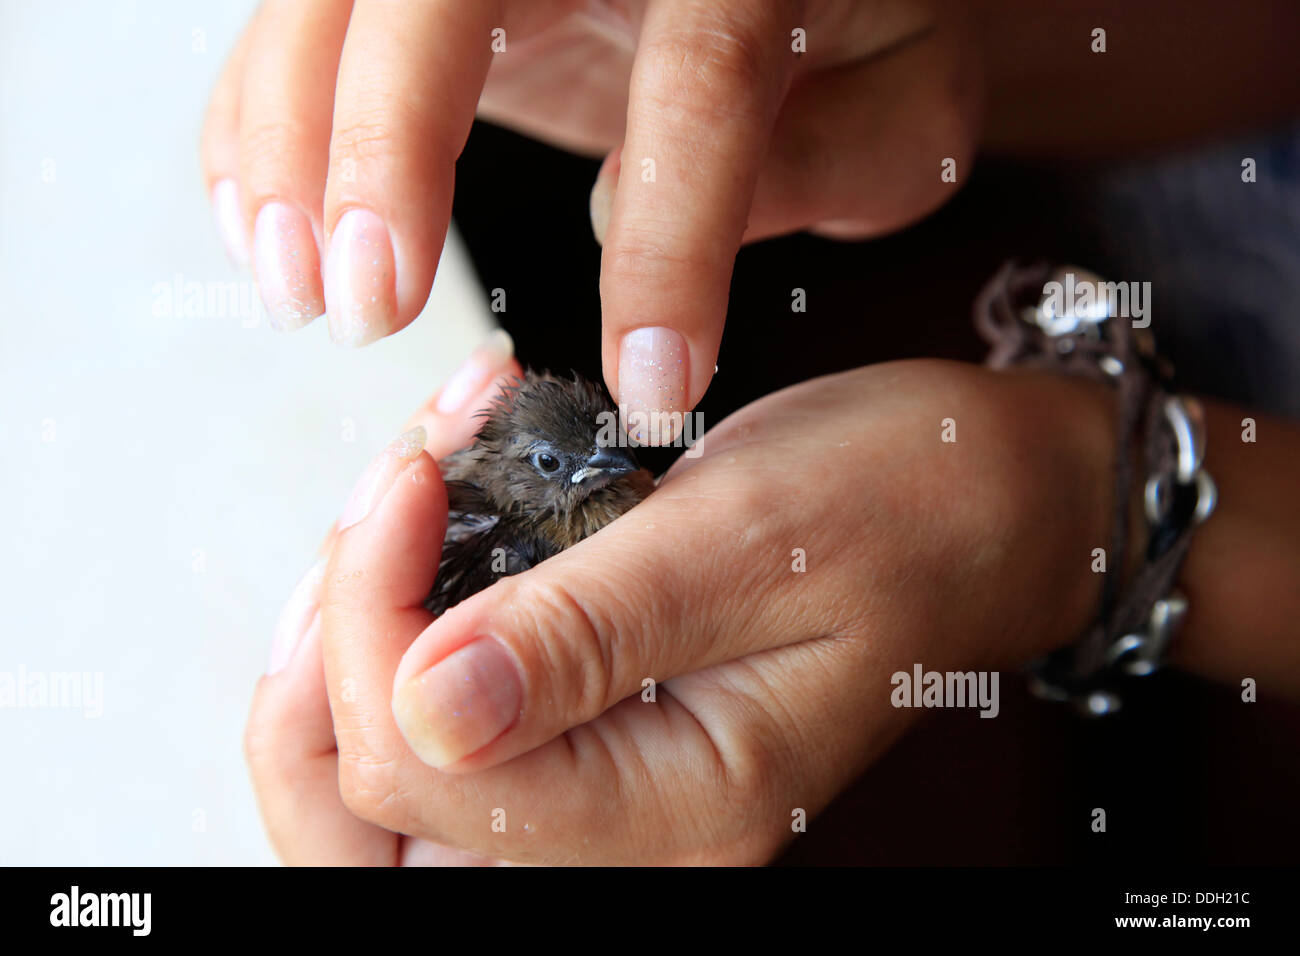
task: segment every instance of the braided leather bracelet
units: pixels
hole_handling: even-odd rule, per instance
[[[993,347],[985,364],[997,369],[1015,365],[1048,369],[1114,384],[1119,392],[1118,452],[1115,473],[1115,514],[1111,534],[1110,558],[1097,620],[1079,642],[1031,664],[1031,689],[1042,698],[1071,702],[1083,713],[1095,717],[1119,710],[1124,679],[1148,675],[1157,669],[1187,610],[1187,601],[1172,588],[1196,526],[1213,512],[1218,492],[1204,468],[1205,430],[1202,408],[1194,399],[1173,395],[1166,389],[1173,369],[1156,355],[1151,332],[1116,314],[1116,287],[1077,267],[1021,266],[1007,263],[980,293],[974,308],[975,327]],[[1117,580],[1125,567],[1133,470],[1131,450],[1136,437],[1141,436],[1141,461],[1146,477],[1143,501],[1148,533],[1142,565],[1121,589]],[[1086,308],[1078,309],[1058,292],[1087,286],[1098,292]]]

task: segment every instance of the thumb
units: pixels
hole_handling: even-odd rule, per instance
[[[426,763],[445,771],[476,771],[508,760],[595,718],[620,701],[672,677],[785,642],[780,615],[762,613],[763,598],[781,587],[777,563],[731,560],[722,543],[743,540],[754,521],[741,504],[729,504],[705,493],[656,493],[598,533],[524,573],[501,580],[448,611],[417,639],[404,656],[393,681],[394,716],[411,749]]]
[[[395,756],[405,750],[392,724],[390,698],[392,677],[402,653],[434,616],[422,605],[434,581],[447,520],[446,495],[437,464],[424,449],[425,430],[418,426],[391,443],[362,474],[339,519],[339,529],[322,585],[320,604],[325,672],[340,757],[340,773],[345,775],[359,754],[372,764],[375,756]]]

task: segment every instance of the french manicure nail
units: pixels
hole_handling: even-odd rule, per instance
[[[625,416],[624,425],[633,441],[643,444],[665,444],[675,438],[685,411],[687,375],[687,348],[683,335],[671,329],[659,327],[646,327],[627,333],[621,341],[619,355],[619,403]]]
[[[486,341],[472,352],[447,381],[440,394],[436,404],[437,411],[442,414],[450,414],[460,410],[468,400],[479,394],[508,362],[514,353],[513,341],[507,332],[497,328]]]
[[[238,267],[247,267],[249,260],[248,248],[242,213],[240,207],[238,187],[234,179],[224,178],[215,183],[212,189],[211,199],[217,228],[229,258]]]
[[[294,651],[311,628],[319,623],[319,599],[326,561],[322,559],[316,562],[298,582],[281,612],[275,629],[266,674],[270,676],[282,670],[290,661]]]
[[[424,426],[417,426],[391,442],[365,470],[352,491],[338,521],[338,528],[340,532],[358,523],[370,514],[387,493],[397,476],[423,449],[428,438]]]
[[[323,292],[321,285],[319,253],[309,220],[299,209],[282,202],[270,202],[262,207],[255,220],[253,243],[255,269],[262,298],[272,324],[277,330],[288,331],[302,327],[325,312]]]
[[[393,246],[387,227],[379,216],[366,209],[354,208],[345,212],[336,225],[332,234],[326,266],[325,296],[331,338],[340,345],[358,347],[379,339],[393,329],[396,317],[396,281]]]
[[[446,766],[486,746],[517,721],[522,703],[522,686],[515,663],[508,652],[493,638],[479,638],[455,652],[403,686],[394,697],[393,708],[395,719],[411,747],[425,763],[435,767]]]

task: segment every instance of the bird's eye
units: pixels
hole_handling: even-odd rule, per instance
[[[560,467],[560,461],[554,456],[545,452],[538,452],[533,455],[532,460],[535,468],[544,475],[550,475],[555,473]]]

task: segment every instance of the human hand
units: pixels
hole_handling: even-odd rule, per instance
[[[981,86],[974,47],[956,9],[917,0],[811,2],[662,0],[583,4],[573,0],[465,4],[446,0],[269,0],[261,7],[225,66],[208,111],[202,150],[205,173],[231,254],[246,257],[250,242],[257,276],[275,325],[294,329],[328,310],[332,336],[346,345],[362,345],[407,326],[428,298],[450,216],[455,166],[478,105],[485,116],[577,150],[609,154],[592,195],[593,223],[604,244],[601,276],[604,374],[612,394],[630,411],[682,413],[700,401],[715,369],[733,262],[740,242],[810,227],[828,235],[867,236],[899,228],[939,206],[958,186],[941,178],[942,163],[951,158],[962,183],[975,145]],[[494,30],[504,30],[505,50],[493,53]]]
[[[283,862],[299,865],[487,865],[494,862],[466,852],[397,834],[355,817],[342,802],[339,786],[339,761],[324,674],[319,608],[321,585],[340,527],[335,523],[318,550],[317,561],[298,584],[280,616],[266,675],[257,686],[245,734],[245,751],[268,834]],[[469,444],[481,421],[474,414],[487,405],[502,386],[523,371],[512,356],[508,338],[497,332],[464,363],[455,375],[407,422],[404,431],[422,426],[427,436],[424,452],[439,459]]]
[[[1074,638],[1093,614],[1099,588],[1090,549],[1108,533],[1112,409],[1104,388],[1072,380],[933,362],[905,362],[867,368],[790,388],[739,411],[705,436],[702,456],[677,462],[650,498],[597,534],[531,570],[499,582],[434,620],[422,607],[437,564],[447,509],[436,465],[425,452],[389,461],[371,511],[336,537],[321,591],[320,639],[334,724],[340,805],[370,824],[486,856],[533,863],[756,863],[769,860],[789,838],[792,812],[817,813],[906,727],[915,714],[890,706],[890,677],[895,671],[993,669],[1018,663]],[[942,419],[955,419],[958,441],[941,442]],[[655,681],[653,703],[642,698],[646,678]],[[795,570],[795,548],[805,554],[806,572]]]

